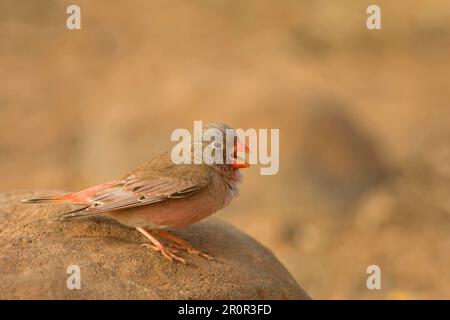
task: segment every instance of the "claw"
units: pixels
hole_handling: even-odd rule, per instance
[[[215,258],[205,252],[198,250],[191,246],[182,245],[175,243],[171,243],[170,246],[177,249],[186,251],[189,254],[196,256],[202,257],[211,261],[214,261],[215,259]]]
[[[161,237],[171,241],[171,242],[170,246],[180,250],[184,250],[185,251],[189,254],[202,257],[211,261],[215,260],[212,256],[195,248],[185,240],[179,238],[174,235],[173,234],[163,230],[158,230],[160,231],[156,231],[156,234]]]
[[[143,244],[140,246],[159,252],[166,258],[171,261],[175,260],[184,264],[186,264],[186,261],[182,258],[176,255],[177,250],[172,248],[165,247],[162,243],[152,236],[149,232],[142,228],[137,228],[138,232],[139,231],[147,237],[152,243],[153,244],[147,243]]]
[[[152,249],[156,251],[160,251],[157,249],[159,248],[155,246],[147,243],[143,243],[145,244],[141,244],[141,247],[146,247],[144,248]]]

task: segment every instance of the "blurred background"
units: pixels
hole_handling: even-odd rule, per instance
[[[240,196],[218,215],[244,230],[271,249],[312,297],[327,299],[382,299],[450,298],[450,89],[450,2],[413,0],[377,1],[382,11],[382,31],[366,29],[366,9],[373,1],[292,0],[276,1],[196,0],[108,1],[104,0],[50,1],[0,0],[0,192],[23,189],[74,190],[115,178],[171,146],[170,133],[177,127],[193,129],[193,120],[220,121],[241,128],[280,128],[280,172],[273,176],[260,176],[258,165],[246,170]],[[66,7],[74,3],[81,7],[82,30],[66,30]],[[382,290],[368,290],[366,268],[373,264],[380,265],[382,274]]]

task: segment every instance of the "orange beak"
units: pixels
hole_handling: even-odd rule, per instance
[[[238,159],[237,154],[239,152],[245,152],[245,154],[249,154],[250,152],[249,148],[243,143],[239,141],[238,140],[235,144],[234,149],[234,162],[232,165],[233,168],[238,169],[246,168],[250,166],[250,164],[245,160],[247,159]],[[240,160],[239,162],[237,161]]]

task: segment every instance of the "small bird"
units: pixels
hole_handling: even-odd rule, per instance
[[[22,203],[51,203],[62,204],[66,203],[84,205],[81,208],[60,214],[58,218],[62,220],[67,220],[96,215],[106,215],[125,225],[135,228],[152,242],[141,246],[155,250],[170,260],[186,263],[184,259],[177,255],[178,250],[183,250],[190,254],[213,260],[212,256],[195,248],[186,241],[170,233],[166,228],[181,228],[192,224],[212,214],[228,205],[232,198],[239,194],[238,184],[243,180],[239,169],[249,167],[248,162],[238,161],[237,155],[239,151],[249,153],[249,148],[235,137],[231,164],[226,161],[227,154],[225,137],[227,129],[231,129],[228,125],[214,123],[207,126],[205,130],[210,129],[219,130],[224,138],[222,143],[215,141],[213,145],[215,152],[220,152],[224,158],[223,164],[193,164],[176,164],[172,161],[170,152],[165,152],[133,170],[121,178],[88,188],[81,191],[57,195],[22,200]],[[170,242],[170,246],[166,246],[156,236]],[[202,146],[208,145],[212,142],[202,142]]]

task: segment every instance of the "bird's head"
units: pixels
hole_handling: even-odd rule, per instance
[[[249,148],[241,141],[237,137],[234,129],[227,125],[222,123],[210,123],[204,130],[205,135],[210,137],[210,141],[204,141],[203,146],[205,148],[213,148],[214,155],[220,154],[223,160],[222,163],[214,163],[213,165],[218,167],[222,171],[228,171],[232,170],[234,171],[249,167],[250,165],[245,158],[239,158],[239,152],[244,152],[246,156],[249,152]],[[219,140],[218,137],[222,137]]]

